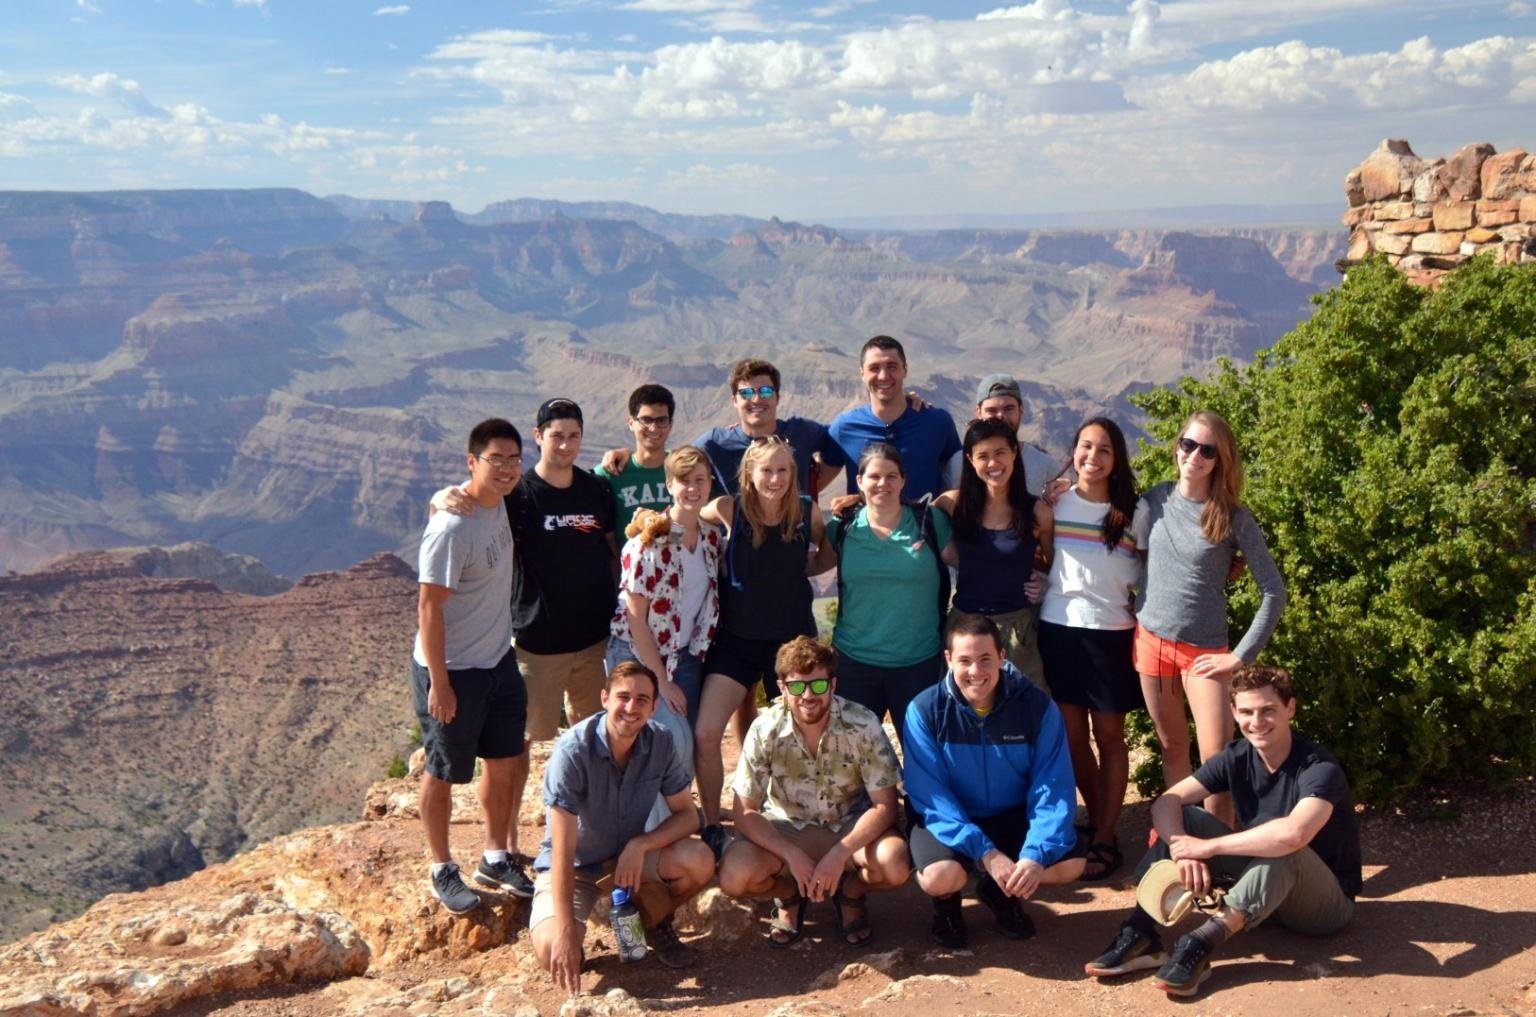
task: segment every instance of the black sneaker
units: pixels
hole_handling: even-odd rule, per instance
[[[976,896],[995,916],[999,930],[1008,938],[1018,940],[1028,939],[1035,934],[1034,922],[1023,911],[1018,899],[1007,895],[990,876],[982,876],[977,883]]]
[[[1104,952],[1084,965],[1086,974],[1097,977],[1106,977],[1159,967],[1167,958],[1157,933],[1143,931],[1127,921],[1121,925],[1114,940]]]
[[[947,897],[935,897],[933,901],[935,913],[931,927],[932,934],[943,947],[956,950],[966,948],[968,941],[968,934],[961,910],[961,894],[956,893]]]
[[[686,968],[695,963],[697,956],[695,951],[681,941],[670,916],[647,932],[647,941],[658,962],[667,967],[674,969]]]
[[[1179,938],[1169,959],[1163,963],[1154,977],[1154,984],[1171,995],[1185,997],[1194,995],[1210,973],[1210,947],[1202,940],[1187,934]]]
[[[506,891],[517,897],[530,900],[534,894],[534,884],[521,864],[506,858],[493,864],[485,860],[483,855],[472,878],[478,883]]]
[[[712,850],[717,867],[730,841],[730,837],[720,824],[711,824],[704,827],[700,834],[701,839]]]
[[[449,912],[456,915],[461,915],[469,912],[480,906],[481,898],[467,887],[461,878],[459,866],[454,863],[448,863],[439,870],[433,872],[430,879],[430,890],[433,896],[440,901]]]

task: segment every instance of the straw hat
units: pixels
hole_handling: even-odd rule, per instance
[[[1172,926],[1185,916],[1195,904],[1194,894],[1182,884],[1178,867],[1172,860],[1164,859],[1153,864],[1137,886],[1137,901],[1142,910],[1163,926]]]

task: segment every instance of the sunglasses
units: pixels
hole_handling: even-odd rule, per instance
[[[798,697],[806,693],[807,689],[814,695],[822,695],[828,692],[831,684],[831,678],[817,678],[809,680],[789,680],[784,682],[785,691],[789,695]]]
[[[749,387],[744,387],[736,389],[736,394],[744,400],[748,400],[753,399],[754,395],[764,399],[772,398],[776,392],[775,386],[770,385],[763,385],[755,388]]]
[[[1216,460],[1218,453],[1217,445],[1200,443],[1186,437],[1180,437],[1177,442],[1177,448],[1186,455],[1191,455],[1198,451],[1202,458],[1209,460]]]

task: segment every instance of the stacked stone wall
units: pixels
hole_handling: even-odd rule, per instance
[[[1379,252],[1417,281],[1433,282],[1440,274],[1480,254],[1490,254],[1503,263],[1536,262],[1536,157],[1519,148],[1498,154],[1490,143],[1468,144],[1449,157],[1427,161],[1418,157],[1404,139],[1388,139],[1344,180],[1349,207],[1341,219],[1351,230],[1350,243],[1341,269]]]

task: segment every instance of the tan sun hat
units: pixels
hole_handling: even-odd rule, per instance
[[[1182,884],[1178,867],[1172,860],[1164,859],[1153,864],[1138,884],[1137,891],[1137,901],[1141,909],[1162,925],[1171,927],[1188,913],[1195,903],[1194,895]]]

